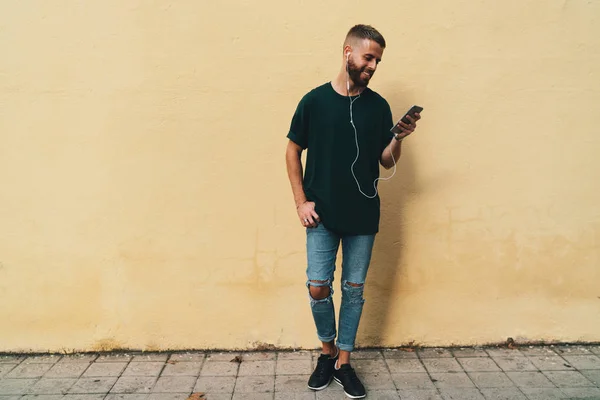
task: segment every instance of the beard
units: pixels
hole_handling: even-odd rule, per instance
[[[348,59],[348,63],[347,67],[349,76],[352,81],[356,86],[363,87],[367,87],[371,77],[374,75],[374,71],[369,70],[368,72],[366,66],[362,67],[362,68],[357,66],[352,59]],[[370,76],[367,77],[361,73],[364,72]]]

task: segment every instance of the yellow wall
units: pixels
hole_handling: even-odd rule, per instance
[[[417,344],[427,345],[480,344],[506,340],[600,341],[600,2],[583,0],[382,2],[315,1],[117,1],[4,1],[0,4],[0,351],[116,349],[253,348],[263,343],[281,347],[315,347],[317,343],[305,288],[304,233],[297,220],[284,163],[285,136],[296,104],[304,93],[334,77],[341,63],[341,43],[348,28],[355,23],[373,23],[387,38],[388,47],[371,87],[389,100],[396,119],[413,103],[426,107],[417,133],[406,141],[397,176],[382,185],[382,221],[366,291],[367,302],[357,341],[358,346]]]

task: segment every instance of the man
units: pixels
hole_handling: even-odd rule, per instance
[[[367,87],[381,60],[386,44],[382,35],[373,27],[366,25],[355,25],[348,33],[344,43],[341,69],[335,79],[312,90],[301,99],[292,120],[286,154],[286,164],[299,219],[307,234],[307,284],[312,312],[318,336],[322,343],[322,353],[308,383],[309,389],[320,390],[326,388],[333,379],[344,388],[346,395],[352,398],[366,397],[365,389],[350,364],[350,354],[353,350],[364,301],[363,290],[376,232],[379,228],[380,202],[376,189],[380,163],[387,169],[393,167],[400,156],[402,140],[414,131],[419,115],[409,119],[410,125],[399,121],[400,134],[391,134],[390,129],[394,123],[389,105],[385,99]],[[342,295],[337,342],[334,306],[332,301],[335,261],[341,240],[343,255],[341,291]],[[301,157],[303,149],[308,149],[304,178]]]

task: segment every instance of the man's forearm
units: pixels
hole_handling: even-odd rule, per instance
[[[401,142],[403,141],[399,141],[392,139],[390,143],[384,150],[381,156],[381,163],[384,168],[389,169],[394,166],[394,159],[396,163],[397,163],[401,155]],[[392,154],[393,152],[393,160],[392,158]]]
[[[301,161],[301,151],[288,147],[286,154],[286,162],[288,175],[292,189],[296,206],[297,207],[307,201],[303,188],[303,169]]]

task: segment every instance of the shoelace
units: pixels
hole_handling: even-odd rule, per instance
[[[341,371],[344,375],[345,375],[353,382],[360,382],[360,381],[353,368],[348,368],[350,369],[345,369]]]
[[[318,359],[317,364],[316,371],[319,376],[324,376],[326,375],[327,363],[329,360],[329,356],[325,355],[321,355]]]

